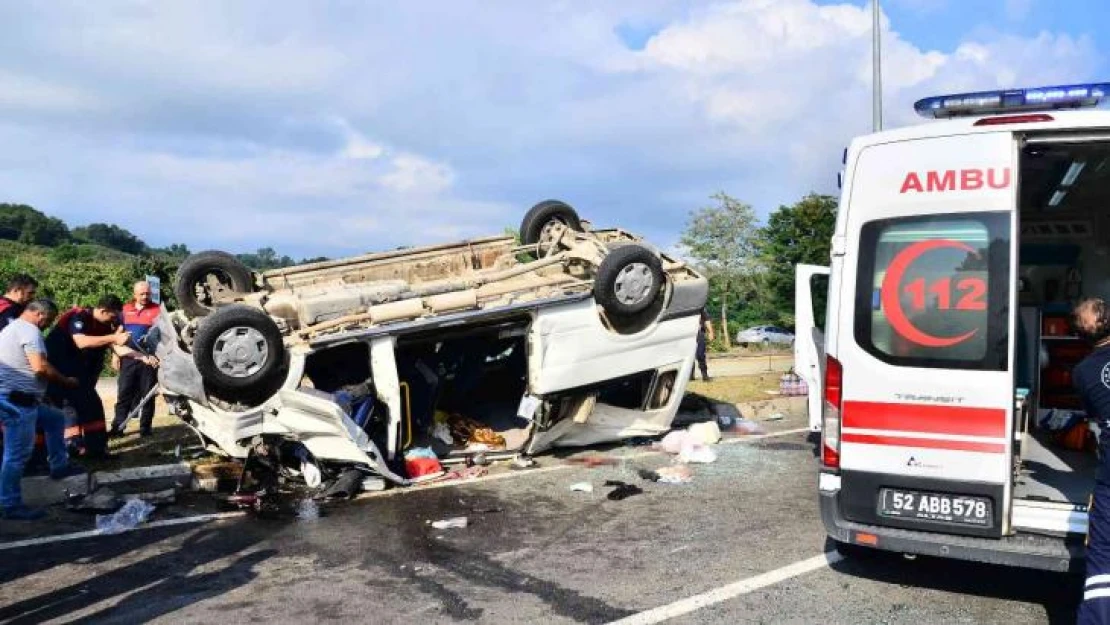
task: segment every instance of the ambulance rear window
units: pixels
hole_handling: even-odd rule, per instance
[[[993,370],[1007,369],[1007,315],[1009,292],[1009,216],[1005,213],[973,213],[967,214],[890,219],[871,222],[862,228],[855,320],[856,341],[871,354],[888,363],[904,366]]]

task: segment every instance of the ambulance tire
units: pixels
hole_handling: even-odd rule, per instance
[[[191,318],[208,315],[212,310],[210,303],[203,301],[196,291],[205,281],[208,276],[214,274],[220,277],[229,289],[235,292],[248,293],[253,290],[253,277],[251,271],[234,256],[226,252],[210,250],[193,254],[183,261],[175,274],[174,293],[180,308]]]
[[[617,248],[609,252],[599,265],[593,289],[595,299],[608,315],[618,317],[633,317],[651,308],[662,297],[664,282],[664,274],[661,261],[655,253],[641,245],[633,244]]]
[[[574,208],[564,202],[557,200],[546,200],[533,206],[525,215],[520,225],[519,234],[522,245],[533,245],[551,237],[549,232],[553,225],[561,224],[568,227],[572,230],[578,231],[582,229],[580,219]]]
[[[265,400],[277,390],[283,381],[285,371],[285,355],[281,331],[273,320],[261,310],[243,305],[231,305],[217,309],[200,322],[192,347],[193,359],[205,383],[206,389],[220,399],[242,403],[254,403]]]

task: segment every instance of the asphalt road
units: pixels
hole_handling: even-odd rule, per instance
[[[668,623],[1072,623],[1079,589],[1072,577],[946,561],[890,557],[826,564],[820,556],[828,550],[816,507],[813,446],[801,431],[768,438],[718,445],[718,462],[695,466],[694,482],[682,486],[640,480],[635,470],[666,465],[670,459],[630,446],[602,452],[625,457],[622,465],[589,469],[546,455],[539,470],[510,473],[502,479],[374,497],[329,508],[321,518],[264,520],[248,517],[201,524],[181,525],[0,551],[0,623],[92,621],[114,623],[156,622],[175,623],[307,622],[440,623],[609,622],[629,618],[651,623],[686,610]],[[642,486],[644,493],[619,501],[607,500],[607,478]],[[464,529],[434,530],[426,521],[466,515],[470,524]],[[800,417],[765,425],[784,432],[805,426]],[[590,481],[594,493],[571,492],[570,485]],[[790,566],[800,562],[812,571],[791,576]]]

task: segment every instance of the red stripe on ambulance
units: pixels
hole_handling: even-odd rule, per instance
[[[843,408],[843,427],[850,428],[989,437],[1006,437],[1006,411],[1002,409],[957,407],[928,405],[845,401]]]
[[[990,443],[920,438],[913,438],[843,433],[841,442],[848,443],[906,447],[923,448],[1000,454],[1005,453],[1005,445],[1001,443]]]

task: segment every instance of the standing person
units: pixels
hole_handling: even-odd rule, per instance
[[[710,316],[708,314],[707,310],[703,307],[700,314],[697,342],[696,359],[702,375],[703,381],[709,381],[707,361],[707,346],[708,342],[714,340],[714,331]],[[692,369],[690,379],[695,380],[695,374]]]
[[[20,317],[26,305],[34,299],[37,291],[38,283],[35,279],[26,274],[15,274],[8,281],[4,295],[0,297],[0,331],[12,320]]]
[[[126,358],[120,361],[117,401],[115,407],[115,416],[109,433],[110,437],[123,436],[128,414],[136,407],[157,384],[156,359],[153,364],[144,359]],[[146,336],[156,321],[160,312],[160,307],[151,301],[151,285],[145,281],[140,281],[133,286],[133,300],[124,305],[122,311],[122,322],[124,330],[131,334],[131,346],[137,347],[144,352],[149,352],[146,342]],[[140,436],[149,436],[152,432],[152,424],[155,404],[152,399],[143,406],[140,416]]]
[[[83,473],[82,469],[69,464],[64,439],[65,416],[61,412],[42,404],[48,382],[69,388],[77,387],[77,379],[64,376],[49,364],[42,331],[50,325],[57,313],[57,307],[48,300],[35,300],[27,304],[21,315],[0,332],[0,418],[4,426],[3,460],[0,469],[0,506],[3,518],[15,520],[36,520],[44,515],[43,511],[26,507],[22,502],[21,481],[25,466],[33,451],[36,426],[41,426],[45,436],[51,478],[58,479]]]
[[[1110,307],[1103,299],[1093,298],[1081,301],[1074,309],[1072,323],[1078,334],[1093,344],[1094,350],[1072,370],[1073,385],[1081,396],[1088,417],[1097,420],[1101,428],[1099,439],[1099,460],[1094,488],[1090,501],[1087,543],[1085,592],[1078,614],[1078,623],[1110,625]]]
[[[105,361],[106,352],[109,348],[122,358],[139,358],[152,360],[125,346],[130,341],[130,334],[122,330],[118,324],[122,303],[118,296],[106,295],[93,308],[74,308],[60,316],[46,339],[47,351],[51,363],[64,374],[78,379],[80,385],[75,389],[65,389],[53,384],[48,389],[48,397],[57,404],[68,401],[76,412],[75,422],[69,423],[66,432],[69,443],[82,455],[92,458],[112,458],[107,449],[107,432],[103,403],[95,388]]]

